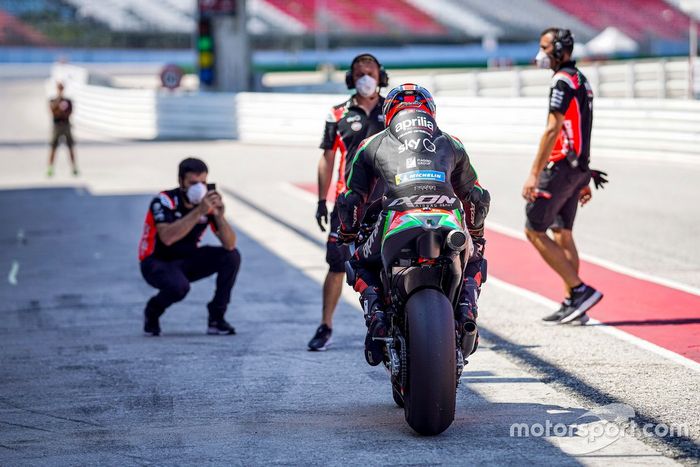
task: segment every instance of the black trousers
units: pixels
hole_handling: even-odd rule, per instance
[[[210,320],[222,319],[230,300],[230,296],[240,267],[241,257],[238,250],[229,251],[222,247],[204,246],[196,250],[191,256],[184,259],[169,261],[158,259],[151,256],[141,262],[141,273],[148,284],[160,291],[147,302],[147,309],[152,313],[160,315],[171,305],[185,298],[190,289],[190,283],[217,273],[215,294],[208,306]]]

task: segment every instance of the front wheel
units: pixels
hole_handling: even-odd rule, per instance
[[[424,435],[436,435],[447,429],[454,420],[456,397],[455,389],[456,385],[455,338],[453,310],[448,298],[440,291],[433,289],[424,289],[417,292],[409,298],[405,308],[408,332],[408,386],[405,390],[404,406],[406,422],[418,433]]]

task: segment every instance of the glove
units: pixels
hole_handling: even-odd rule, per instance
[[[485,219],[489,211],[491,198],[488,190],[474,186],[469,194],[468,200],[463,204],[466,212],[466,223],[469,231],[472,236],[483,236]]]
[[[338,236],[338,243],[343,244],[349,244],[354,242],[358,235],[358,231],[344,231],[342,227],[340,227],[337,232]]]
[[[604,189],[604,183],[608,183],[607,174],[605,172],[593,169],[590,169],[590,173],[596,189]]]
[[[317,211],[316,212],[315,217],[320,228],[322,232],[326,231],[324,224],[328,224],[328,212],[325,199],[323,199],[318,201]]]

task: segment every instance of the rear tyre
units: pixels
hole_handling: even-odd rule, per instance
[[[433,289],[424,289],[415,293],[408,301],[405,308],[408,332],[408,384],[404,391],[405,417],[408,424],[418,433],[424,435],[436,435],[447,429],[454,420],[456,393],[456,377],[454,317],[452,307],[446,296],[440,291]]]

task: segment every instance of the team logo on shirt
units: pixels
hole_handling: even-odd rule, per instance
[[[407,159],[406,160],[406,168],[408,169],[412,168],[416,168],[417,166],[416,158],[415,157],[411,157]]]
[[[153,207],[152,205],[152,210],[155,221],[160,222],[164,221],[165,220],[165,216],[162,205],[160,202],[154,202]]]
[[[164,206],[169,209],[175,209],[174,203],[173,202],[171,198],[165,193],[160,193],[159,196],[160,203]]]
[[[358,121],[356,121],[351,124],[351,129],[356,132],[360,131],[362,128],[362,123]]]

